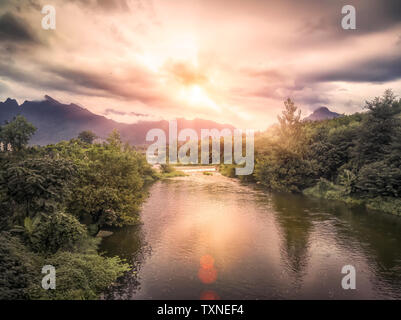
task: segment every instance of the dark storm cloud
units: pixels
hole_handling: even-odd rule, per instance
[[[279,5],[279,9],[283,16],[285,12],[299,12],[300,16],[308,17],[305,21],[305,25],[309,25],[309,31],[332,28],[337,30],[341,30],[341,19],[345,15],[341,13],[342,6],[349,5],[354,6],[356,10],[357,32],[376,32],[393,26],[401,22],[401,0],[386,0],[382,1],[374,0],[335,0],[282,0]],[[266,5],[268,10],[269,5],[266,0]],[[259,2],[258,0],[253,1]]]
[[[300,103],[304,105],[313,107],[316,106],[324,105],[328,105],[330,101],[331,100],[322,95],[318,95],[315,93],[311,94],[307,94],[299,96],[295,95],[294,98]]]
[[[37,38],[33,34],[29,26],[25,21],[21,19],[9,12],[7,12],[0,16],[0,41],[22,42],[25,43],[33,43],[38,42]]]
[[[310,81],[318,81],[323,82],[336,81],[359,82],[386,82],[396,80],[401,78],[401,55],[399,56],[393,56],[385,58],[378,57],[375,59],[367,60],[345,65],[339,68],[325,71],[319,71],[305,77]]]
[[[120,78],[100,70],[97,72],[87,71],[83,71],[79,69],[69,68],[62,66],[49,66],[44,69],[51,75],[51,78],[57,78],[60,84],[67,83],[69,88],[72,88],[70,92],[75,92],[80,89],[89,89],[93,95],[138,101],[142,103],[161,103],[165,102],[162,94],[153,92],[154,91],[144,88],[152,88],[152,82],[147,75],[147,74],[138,69],[132,70],[130,71],[135,75],[130,78]],[[64,90],[64,88],[60,86],[59,90]]]
[[[36,88],[42,90],[56,90],[68,92],[72,93],[85,94],[91,95],[91,93],[83,90],[83,88],[75,86],[73,82],[63,79],[59,77],[53,77],[49,74],[43,71],[39,71],[35,73],[30,72],[25,70],[19,67],[9,59],[6,61],[0,61],[0,74],[1,78],[10,80],[19,83],[23,83],[31,87]]]
[[[16,9],[17,11],[21,11],[25,8],[31,8],[37,10],[41,10],[41,6],[39,1],[37,0],[1,0],[0,3],[0,9],[5,8],[11,9],[9,8]]]

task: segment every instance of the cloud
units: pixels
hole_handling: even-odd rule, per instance
[[[98,9],[108,11],[124,11],[126,12],[130,10],[129,1],[125,0],[72,0],[72,1],[85,6],[92,9]]]
[[[107,115],[111,115],[128,116],[144,117],[148,117],[151,115],[147,114],[140,113],[134,112],[127,112],[119,110],[111,109],[112,108],[107,108],[104,114]]]
[[[339,67],[329,70],[321,71],[319,70],[314,72],[313,74],[306,77],[309,81],[320,82],[340,81],[351,82],[386,82],[401,79],[401,54],[400,56],[380,57],[345,64]]]
[[[34,43],[38,42],[37,38],[33,35],[29,26],[24,20],[16,16],[9,12],[7,12],[0,16],[0,41],[6,41],[28,43]]]
[[[282,72],[276,69],[270,68],[244,68],[240,71],[248,76],[253,77],[259,78],[265,81],[281,81],[285,78]]]
[[[152,81],[149,77],[146,72],[136,69],[128,68],[134,75],[129,74],[117,75],[110,75],[105,68],[94,71],[84,71],[78,68],[74,68],[57,65],[58,66],[49,66],[44,69],[59,79],[60,87],[58,88],[62,91],[66,83],[69,90],[79,89],[84,88],[89,90],[95,95],[131,100],[136,100],[145,104],[158,103],[163,102],[163,94],[159,92],[154,92],[151,87]]]
[[[57,30],[45,32],[40,25],[42,5],[47,4],[46,0],[0,0],[0,78],[3,94],[23,100],[48,94],[63,100],[82,103],[96,113],[109,115],[116,118],[153,117],[174,118],[178,117],[214,119],[221,117],[239,127],[254,126],[260,128],[275,120],[285,98],[290,97],[305,110],[310,110],[316,106],[327,105],[341,113],[356,107],[359,102],[381,93],[385,85],[401,91],[400,48],[401,13],[399,0],[378,1],[374,0],[297,0],[266,1],[260,0],[206,0],[198,1],[176,0],[51,0],[57,11]],[[356,6],[357,31],[348,31],[341,29],[341,7],[347,4]],[[217,106],[214,110],[205,106],[205,101],[211,100]],[[199,85],[198,95],[192,93],[190,86]]]
[[[7,87],[4,83],[0,82],[0,93],[6,92],[7,88]]]
[[[11,9],[15,9],[17,11],[22,11],[27,8],[31,9],[40,10],[41,10],[41,6],[39,1],[37,0],[2,0],[0,3],[0,9],[5,8]]]
[[[170,62],[165,65],[165,70],[171,74],[178,82],[185,85],[202,84],[206,83],[208,81],[207,76],[195,67],[187,63],[179,62]]]

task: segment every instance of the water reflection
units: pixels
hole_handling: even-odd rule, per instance
[[[117,288],[113,288],[106,298],[129,299],[249,299],[341,298],[346,299],[400,297],[401,279],[401,251],[396,249],[401,245],[401,219],[377,213],[370,213],[360,208],[351,208],[341,203],[316,200],[294,195],[269,194],[250,186],[242,186],[236,181],[216,175],[212,176],[195,175],[170,181],[157,182],[151,189],[151,195],[142,210],[142,226],[121,229],[103,241],[102,248],[110,255],[117,255],[140,262],[137,275],[128,275],[121,280]],[[347,264],[355,265],[357,272],[357,290],[344,291],[341,287],[341,267]]]
[[[283,240],[282,247],[282,253],[287,264],[291,270],[295,273],[297,277],[302,277],[308,262],[308,257],[309,237],[313,227],[312,223],[307,210],[305,210],[301,198],[296,197],[289,202],[288,195],[276,194],[272,196],[272,205],[275,212],[276,219],[280,227]]]
[[[107,256],[118,256],[122,259],[124,259],[133,266],[132,270],[129,272],[109,289],[104,293],[103,297],[106,299],[129,299],[132,295],[141,290],[139,275],[138,275],[142,265],[147,256],[151,254],[151,249],[144,240],[142,229],[142,225],[137,225],[135,226],[127,226],[120,229],[112,229],[113,235],[112,235],[102,240],[101,249]]]

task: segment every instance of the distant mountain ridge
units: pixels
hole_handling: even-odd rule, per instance
[[[319,121],[336,118],[341,117],[342,115],[335,112],[330,111],[327,107],[322,106],[315,110],[312,114],[302,120],[307,121]]]
[[[131,124],[121,123],[93,113],[86,109],[75,104],[63,104],[59,102],[51,97],[46,95],[45,100],[39,101],[26,101],[20,105],[15,99],[8,98],[4,102],[0,102],[0,123],[3,124],[6,120],[10,121],[17,115],[22,115],[38,129],[35,134],[29,142],[34,145],[43,145],[55,143],[77,137],[80,132],[84,130],[92,130],[100,139],[105,139],[113,129],[117,129],[121,133],[122,140],[134,145],[144,144],[147,132],[151,129],[157,128],[165,131],[166,135],[168,135],[169,124],[167,120],[153,121],[141,121]],[[234,126],[227,124],[221,124],[213,121],[200,119],[188,120],[181,118],[177,120],[178,131],[185,128],[195,129],[200,138],[200,129],[216,129],[220,130],[226,128],[233,130]]]

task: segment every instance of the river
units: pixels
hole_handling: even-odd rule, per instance
[[[136,264],[136,271],[125,276],[104,295],[106,299],[384,299],[401,298],[401,218],[346,205],[339,202],[309,198],[299,195],[269,193],[252,186],[241,185],[238,181],[215,174],[211,176],[198,174],[156,182],[150,189],[150,195],[141,211],[142,225],[127,227],[114,231],[113,235],[102,240],[101,249],[108,256],[118,255]],[[341,271],[344,265],[353,265],[356,271],[356,289],[344,290],[340,284],[344,275]]]

